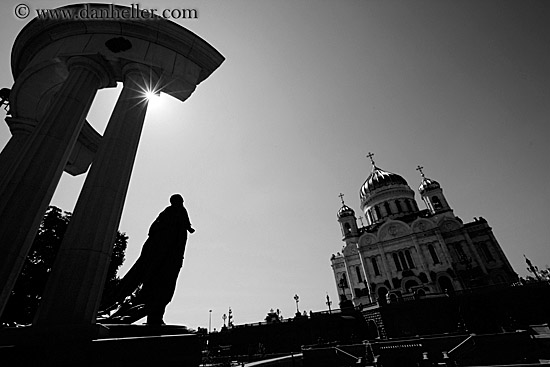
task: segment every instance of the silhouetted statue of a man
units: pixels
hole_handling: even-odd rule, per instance
[[[183,196],[176,194],[170,197],[171,205],[163,210],[149,228],[148,238],[144,244],[139,258],[123,279],[118,292],[120,296],[124,297],[141,285],[140,299],[144,302],[147,316],[147,324],[163,324],[163,316],[167,305],[171,300],[175,291],[177,278],[182,266],[187,237],[187,233],[194,233],[186,210],[183,204]]]
[[[142,291],[144,297],[147,315],[147,324],[162,324],[166,306],[172,299],[176,286],[177,277],[183,264],[183,260],[187,239],[187,233],[194,233],[186,210],[183,204],[184,200],[180,194],[170,196],[170,206],[160,213],[149,229],[149,236],[143,247],[141,256],[145,255],[152,260],[152,267],[150,276],[144,279]]]

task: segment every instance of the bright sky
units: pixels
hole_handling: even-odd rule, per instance
[[[524,253],[540,268],[550,263],[548,212],[550,205],[550,177],[548,167],[550,128],[550,1],[451,1],[441,0],[251,1],[161,1],[139,2],[141,8],[196,8],[200,18],[176,21],[208,41],[227,58],[220,68],[198,87],[194,95],[184,104],[165,95],[150,104],[120,227],[130,238],[123,274],[137,258],[151,222],[167,204],[171,193],[182,193],[196,232],[190,238],[175,297],[168,307],[165,321],[194,327],[208,327],[209,313],[212,309],[212,329],[222,327],[222,316],[231,306],[236,324],[262,321],[269,310],[279,308],[285,317],[292,317],[297,308],[293,296],[300,295],[299,310],[324,311],[327,292],[336,306],[337,298],[330,262],[331,254],[341,250],[343,244],[336,215],[340,205],[339,192],[345,193],[345,202],[360,215],[359,189],[371,170],[366,154],[373,151],[377,166],[402,175],[416,191],[421,179],[415,167],[423,164],[426,176],[439,181],[455,213],[466,222],[480,216],[487,219],[516,272],[525,277]],[[15,18],[13,8],[22,1],[2,2],[0,39],[4,49],[0,62],[0,87],[11,87],[10,52],[15,37],[28,21]],[[120,89],[100,91],[87,119],[102,132]],[[85,177],[64,175],[52,203],[71,212]],[[62,1],[28,1],[31,10],[68,5]],[[0,124],[0,148],[11,136],[5,124]],[[418,206],[425,208],[417,193]]]

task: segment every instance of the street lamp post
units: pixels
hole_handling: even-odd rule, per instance
[[[326,303],[328,307],[329,311],[329,314],[331,314],[331,307],[332,301],[331,303],[330,298],[328,294],[326,296],[327,301]]]
[[[212,311],[210,308],[209,313],[209,321],[208,332],[210,335],[211,331],[211,321]]]
[[[297,313],[297,315],[300,315],[299,307],[298,306],[299,301],[299,297],[296,293],[294,297],[293,297],[296,303]]]

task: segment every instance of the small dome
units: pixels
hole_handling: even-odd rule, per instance
[[[408,186],[408,184],[404,178],[400,175],[383,170],[374,165],[372,171],[360,189],[360,197],[362,201],[372,194],[376,190],[383,187],[393,185],[403,185]]]
[[[438,189],[440,188],[440,184],[436,181],[429,178],[423,177],[422,181],[418,189],[420,193],[420,194],[424,194],[426,191],[434,189]]]
[[[344,204],[343,204],[341,208],[339,210],[337,214],[337,217],[340,218],[347,216],[355,216],[355,212],[351,208]]]

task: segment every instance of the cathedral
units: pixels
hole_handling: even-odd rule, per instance
[[[426,209],[420,210],[415,199],[415,193],[402,176],[381,169],[374,162],[373,155],[369,153],[372,165],[371,172],[359,190],[362,215],[358,226],[354,210],[345,204],[341,193],[342,205],[337,214],[342,233],[344,245],[342,251],[332,255],[331,261],[341,306],[351,301],[355,307],[375,303],[382,304],[396,302],[405,298],[421,298],[439,295],[452,294],[459,291],[494,285],[512,285],[518,279],[486,220],[480,217],[466,223],[454,214],[438,182],[425,176],[422,166],[417,168],[421,175],[418,191]]]

